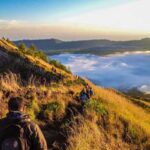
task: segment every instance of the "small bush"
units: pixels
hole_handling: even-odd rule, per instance
[[[37,57],[47,62],[48,62],[47,56],[46,55],[43,51],[39,51],[36,47],[35,45],[31,44],[31,45],[28,49],[24,43],[20,43],[18,46],[19,52],[24,55],[24,54],[28,54],[32,56]]]
[[[91,111],[95,111],[97,115],[106,115],[107,113],[107,112],[105,108],[102,104],[101,102],[100,104],[100,101],[92,99],[90,100],[86,103],[85,108]]]
[[[5,40],[9,43],[14,46],[16,46],[9,38],[5,39],[4,37],[4,41]]]
[[[27,106],[27,113],[30,115],[31,119],[35,120],[40,111],[40,109],[37,98],[34,96],[31,100],[29,104]]]
[[[85,80],[80,77],[78,77],[78,79],[74,82],[77,84],[81,84],[85,86],[86,84]]]
[[[65,83],[66,86],[76,85],[80,85],[80,84],[84,86],[86,86],[86,84],[85,80],[80,77],[78,77],[75,81],[69,80],[66,82]]]
[[[57,103],[57,102],[54,102],[47,104],[47,109],[46,110],[50,111],[54,111],[55,112],[59,110],[60,108],[60,104]]]
[[[65,86],[70,86],[74,84],[75,83],[71,80],[67,80],[69,81],[65,82]]]
[[[131,134],[132,139],[137,139],[138,138],[138,134],[135,128],[129,128],[130,136]]]
[[[142,128],[141,128],[137,125],[132,125],[130,123],[128,129],[129,135],[134,142],[138,144],[142,143],[140,142],[144,140],[142,139],[147,139],[147,137],[145,133]]]
[[[52,103],[48,103],[46,106],[46,107],[43,112],[44,118],[50,120],[51,121],[55,118],[59,119],[57,118],[61,118],[62,115],[64,110],[63,111],[63,107],[60,103],[56,102],[50,102]]]
[[[55,60],[51,60],[53,59],[49,60],[49,63],[55,66],[56,67],[61,69],[68,73],[71,73],[71,71],[65,66],[59,62]]]

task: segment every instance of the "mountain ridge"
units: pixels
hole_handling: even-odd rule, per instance
[[[65,53],[89,53],[93,54],[102,55],[114,53],[119,52],[124,52],[127,50],[132,51],[143,50],[141,51],[150,50],[150,38],[143,38],[145,39],[138,40],[120,41],[115,41],[104,39],[99,39],[75,41],[64,41],[56,39],[51,39],[33,40],[25,40],[15,41],[13,42],[17,45],[19,45],[19,43],[23,43],[28,47],[32,44],[36,45],[37,48],[44,51],[45,53],[49,55]]]
[[[90,43],[96,44],[96,43],[100,44],[100,46],[104,44],[104,45],[107,44],[125,44],[127,43],[132,44],[136,44],[136,42],[140,43],[145,42],[147,42],[148,45],[150,41],[150,38],[145,38],[138,40],[133,40],[119,41],[115,41],[107,39],[97,39],[85,40],[69,41],[65,41],[57,39],[52,38],[50,39],[29,39],[14,41],[14,43],[18,45],[21,42],[25,43],[28,47],[29,46],[28,43],[29,42],[30,44],[34,44],[36,42],[49,42],[49,44],[57,44],[66,43],[64,44],[68,43],[68,44],[70,43],[79,44],[77,43],[81,44],[85,44],[83,43],[87,44],[89,43],[92,44]]]

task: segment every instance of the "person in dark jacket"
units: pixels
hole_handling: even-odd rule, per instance
[[[94,95],[94,91],[93,91],[92,87],[88,87],[90,88],[86,89],[87,94],[89,99]]]
[[[83,89],[80,94],[80,99],[83,106],[86,102],[87,102],[88,98],[86,91],[86,89]]]
[[[7,133],[7,129],[9,129],[9,126],[12,125],[20,125],[23,129],[28,142],[27,143],[27,147],[24,147],[25,150],[47,150],[47,144],[43,134],[41,130],[37,124],[30,120],[30,119],[29,115],[25,114],[24,111],[25,106],[24,99],[23,99],[19,97],[14,97],[10,99],[8,103],[8,107],[9,111],[6,117],[0,120],[0,142],[4,139],[4,135],[14,134],[18,131],[12,131],[13,133]],[[3,149],[1,145],[0,146],[0,150]],[[14,143],[14,146],[16,146],[16,143]],[[4,131],[4,134],[3,133]]]

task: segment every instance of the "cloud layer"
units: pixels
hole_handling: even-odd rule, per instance
[[[57,55],[52,57],[58,60],[67,66],[70,67],[74,74],[80,75],[88,78],[97,84],[106,87],[111,87],[122,90],[127,90],[136,87],[140,90],[144,92],[150,92],[150,54],[142,54],[118,55],[102,57],[97,56],[93,55],[83,54],[84,55],[75,54],[77,55],[71,54],[65,54],[61,55]]]

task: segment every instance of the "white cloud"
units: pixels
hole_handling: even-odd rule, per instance
[[[22,26],[24,23],[24,22],[16,20],[0,20],[0,29],[6,29],[16,27]]]
[[[110,32],[117,32],[115,31],[122,32],[131,32],[135,33],[137,32],[141,33],[145,32],[150,34],[150,11],[149,7],[150,5],[150,1],[148,0],[137,0],[135,1],[120,5],[111,7],[109,8],[105,8],[98,10],[94,10],[90,12],[88,12],[75,16],[68,17],[61,20],[64,24],[69,24],[79,26],[83,26],[86,28],[96,28],[93,30],[104,30]]]
[[[97,60],[90,59],[89,60],[87,56],[89,55],[82,56],[78,55],[77,56],[73,55],[68,55],[69,57],[68,56],[68,61],[65,65],[73,69],[75,73],[76,72],[80,72],[82,69],[82,72],[87,71],[92,71],[96,69],[95,66],[97,64],[98,64]],[[60,57],[67,56],[66,54],[62,54],[61,56],[60,54]]]
[[[142,85],[142,86],[138,88],[141,92],[143,92],[147,94],[150,94],[150,85]]]
[[[131,89],[136,87],[140,90],[144,92],[150,92],[150,72],[149,67],[150,69],[150,58],[149,60],[150,55],[140,54],[141,55],[136,54],[132,54],[119,56],[114,55],[114,56],[101,57],[93,55],[77,54],[76,55],[70,54],[65,54],[61,55],[53,56],[53,58],[60,61],[64,64],[70,67],[73,72],[74,73],[78,75],[86,77],[94,82],[99,85],[106,87],[112,87],[118,89],[124,90]]]
[[[123,56],[133,54],[141,55],[140,54],[150,55],[150,50],[144,51],[128,51],[128,50],[125,52],[117,52],[113,54],[109,54],[106,56]]]

